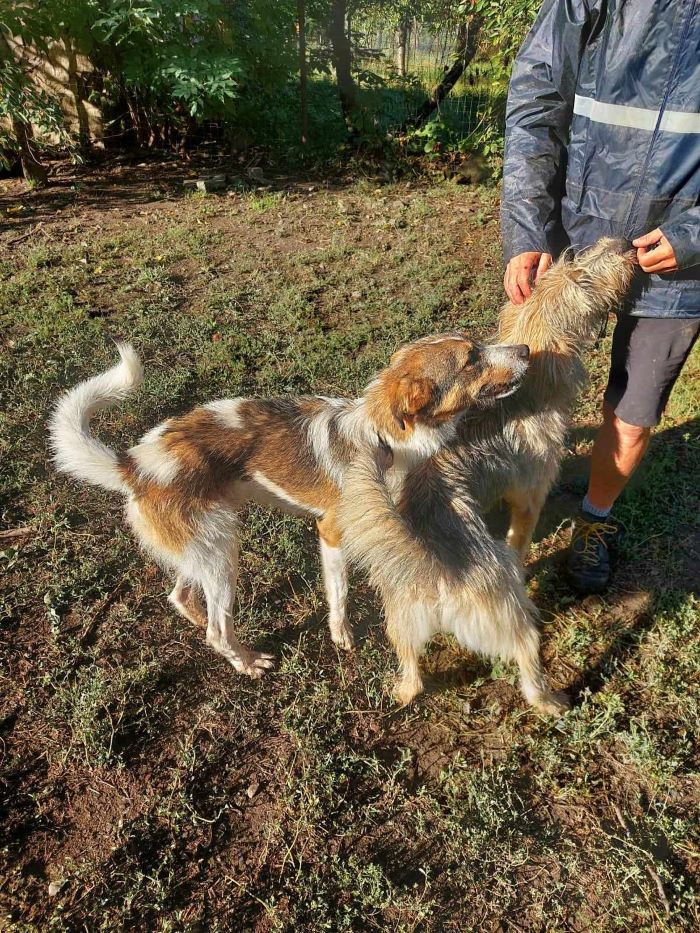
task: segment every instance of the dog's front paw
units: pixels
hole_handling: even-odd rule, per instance
[[[254,679],[262,677],[264,673],[273,668],[275,659],[273,655],[257,652],[249,652],[241,668],[241,672]]]
[[[275,659],[273,655],[247,650],[243,653],[237,652],[230,649],[218,649],[237,672],[245,675],[254,679],[258,679],[269,670],[273,668]]]
[[[536,710],[544,715],[553,716],[561,715],[571,708],[571,703],[570,699],[566,693],[559,691],[549,691],[543,694],[537,699],[533,701],[533,705]]]

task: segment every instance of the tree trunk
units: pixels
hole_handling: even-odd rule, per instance
[[[33,135],[31,125],[14,116],[11,119],[14,134],[17,141],[24,178],[28,181],[38,185],[46,185],[48,178],[48,171],[35,156],[31,142]]]
[[[300,100],[301,122],[301,141],[304,146],[308,139],[308,69],[306,57],[306,45],[305,0],[297,0],[298,28],[299,65],[300,77]]]
[[[346,0],[332,0],[331,13],[328,28],[328,33],[332,48],[332,58],[335,71],[340,101],[344,119],[351,133],[356,132],[353,116],[357,108],[357,88],[351,72],[351,44],[346,29]]]
[[[407,53],[407,49],[410,32],[410,24],[407,16],[403,16],[399,24],[396,35],[396,66],[399,76],[406,77]]]
[[[44,167],[36,156],[32,145],[33,133],[32,126],[14,114],[10,114],[10,121],[17,145],[24,178],[29,182],[39,185],[46,185],[48,178],[48,170]],[[14,54],[0,29],[0,60],[15,60]]]
[[[78,124],[78,144],[81,155],[86,158],[89,154],[91,147],[91,135],[88,114],[86,109],[81,87],[82,77],[79,73],[75,49],[70,38],[64,35],[63,40],[67,60],[68,86],[74,99]]]
[[[142,148],[147,148],[151,136],[151,128],[146,115],[144,107],[142,106],[137,93],[126,89],[127,101],[130,115],[136,134],[137,145]]]
[[[450,92],[462,75],[465,69],[474,57],[478,49],[478,41],[484,15],[475,12],[468,20],[460,24],[455,47],[455,59],[452,65],[445,73],[442,79],[435,89],[431,97],[426,100],[414,117],[405,123],[402,129],[416,128],[424,124],[439,106],[442,101]]]

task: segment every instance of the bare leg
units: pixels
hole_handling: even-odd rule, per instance
[[[329,513],[317,522],[320,538],[320,549],[323,577],[329,608],[329,623],[331,638],[334,644],[346,650],[351,650],[354,646],[354,638],[347,619],[347,605],[348,583],[346,562],[341,545],[340,534],[335,525],[334,516]]]
[[[511,490],[506,494],[506,499],[511,509],[510,527],[505,541],[517,552],[522,564],[526,560],[531,543],[532,536],[550,487],[550,483],[544,483],[539,486],[528,490]]]
[[[591,469],[588,490],[588,499],[593,506],[600,509],[610,509],[624,489],[632,475],[641,462],[648,446],[651,429],[628,424],[618,419],[609,403],[603,402],[603,423],[596,436],[591,457]]]

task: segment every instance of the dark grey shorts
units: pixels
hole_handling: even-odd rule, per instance
[[[626,315],[619,317],[613,336],[610,374],[604,398],[613,408],[618,418],[629,424],[642,427],[650,427],[658,424],[673,387],[700,332],[700,319],[639,318]]]

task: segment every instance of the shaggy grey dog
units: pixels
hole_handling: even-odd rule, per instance
[[[540,510],[559,469],[572,407],[586,374],[579,355],[595,338],[607,313],[619,305],[630,282],[634,255],[624,242],[604,238],[583,254],[561,258],[543,278],[523,306],[507,304],[500,314],[498,340],[530,346],[530,366],[520,389],[490,411],[471,412],[459,422],[456,440],[407,475],[398,502],[394,502],[384,476],[393,456],[390,447],[363,451],[346,475],[338,515],[347,556],[366,569],[383,598],[388,632],[401,664],[402,676],[395,693],[400,702],[408,703],[424,688],[417,658],[436,632],[451,632],[461,645],[481,654],[517,662],[524,698],[543,713],[556,713],[567,706],[566,696],[550,691],[541,668],[536,612],[525,591],[521,569]],[[511,507],[511,523],[506,544],[495,540],[485,525],[484,513],[500,498]]]

